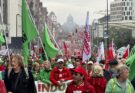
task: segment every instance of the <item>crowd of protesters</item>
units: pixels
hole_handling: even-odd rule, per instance
[[[93,60],[89,60],[89,61],[85,63],[81,62],[83,58],[79,57],[73,57],[72,55],[71,59],[67,59],[66,57],[61,56],[55,57],[57,58],[52,58],[48,60],[43,60],[38,56],[34,57],[34,58],[30,56],[28,60],[28,66],[24,66],[23,61],[23,57],[20,55],[15,54],[10,56],[10,61],[8,57],[7,56],[7,60],[6,60],[2,58],[0,60],[0,93],[37,93],[34,81],[40,81],[46,84],[52,84],[56,86],[60,86],[65,82],[69,80],[71,81],[68,85],[66,91],[66,93],[135,93],[134,89],[135,87],[135,78],[131,81],[128,80],[129,70],[128,66],[124,64],[123,60],[119,61],[115,59],[111,60],[108,62],[109,66],[110,67],[106,69],[105,65],[106,61],[104,60],[100,60],[100,62],[96,62]]]

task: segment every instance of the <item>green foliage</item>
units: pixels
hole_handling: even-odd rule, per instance
[[[117,28],[113,27],[109,29],[109,43],[113,38],[114,40],[114,42],[118,49],[119,48],[123,46],[127,46],[125,45],[129,44],[131,45],[131,48],[135,43],[135,38],[132,38],[132,31],[129,29]]]

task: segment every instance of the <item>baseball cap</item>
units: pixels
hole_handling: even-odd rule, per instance
[[[72,70],[75,72],[82,74],[84,76],[86,76],[87,75],[85,69],[83,67],[79,66],[74,69]]]
[[[88,64],[93,64],[93,61],[89,61]]]
[[[63,62],[65,61],[61,58],[57,60],[57,63],[62,62]]]

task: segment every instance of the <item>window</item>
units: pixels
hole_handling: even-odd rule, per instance
[[[129,6],[129,2],[127,2],[127,6]]]
[[[125,12],[123,12],[123,15],[125,15]]]
[[[127,16],[125,16],[125,20],[127,20]]]
[[[132,20],[132,16],[129,16],[129,20]]]
[[[132,1],[131,3],[131,7],[133,5]]]
[[[127,10],[127,7],[125,7],[125,10]]]
[[[127,15],[130,15],[130,12],[128,10]]]
[[[125,2],[123,2],[123,6],[125,6]]]
[[[129,7],[129,10],[132,10],[132,7]]]

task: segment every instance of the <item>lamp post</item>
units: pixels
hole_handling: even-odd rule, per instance
[[[57,22],[57,16],[56,18],[55,14],[52,14],[51,18],[52,22],[52,32],[54,39],[55,37],[55,26]]]
[[[108,0],[107,1],[107,27],[106,34],[107,36],[106,41],[107,39],[106,43],[107,41],[107,46],[106,46],[108,50],[109,48],[109,32],[108,19]]]

